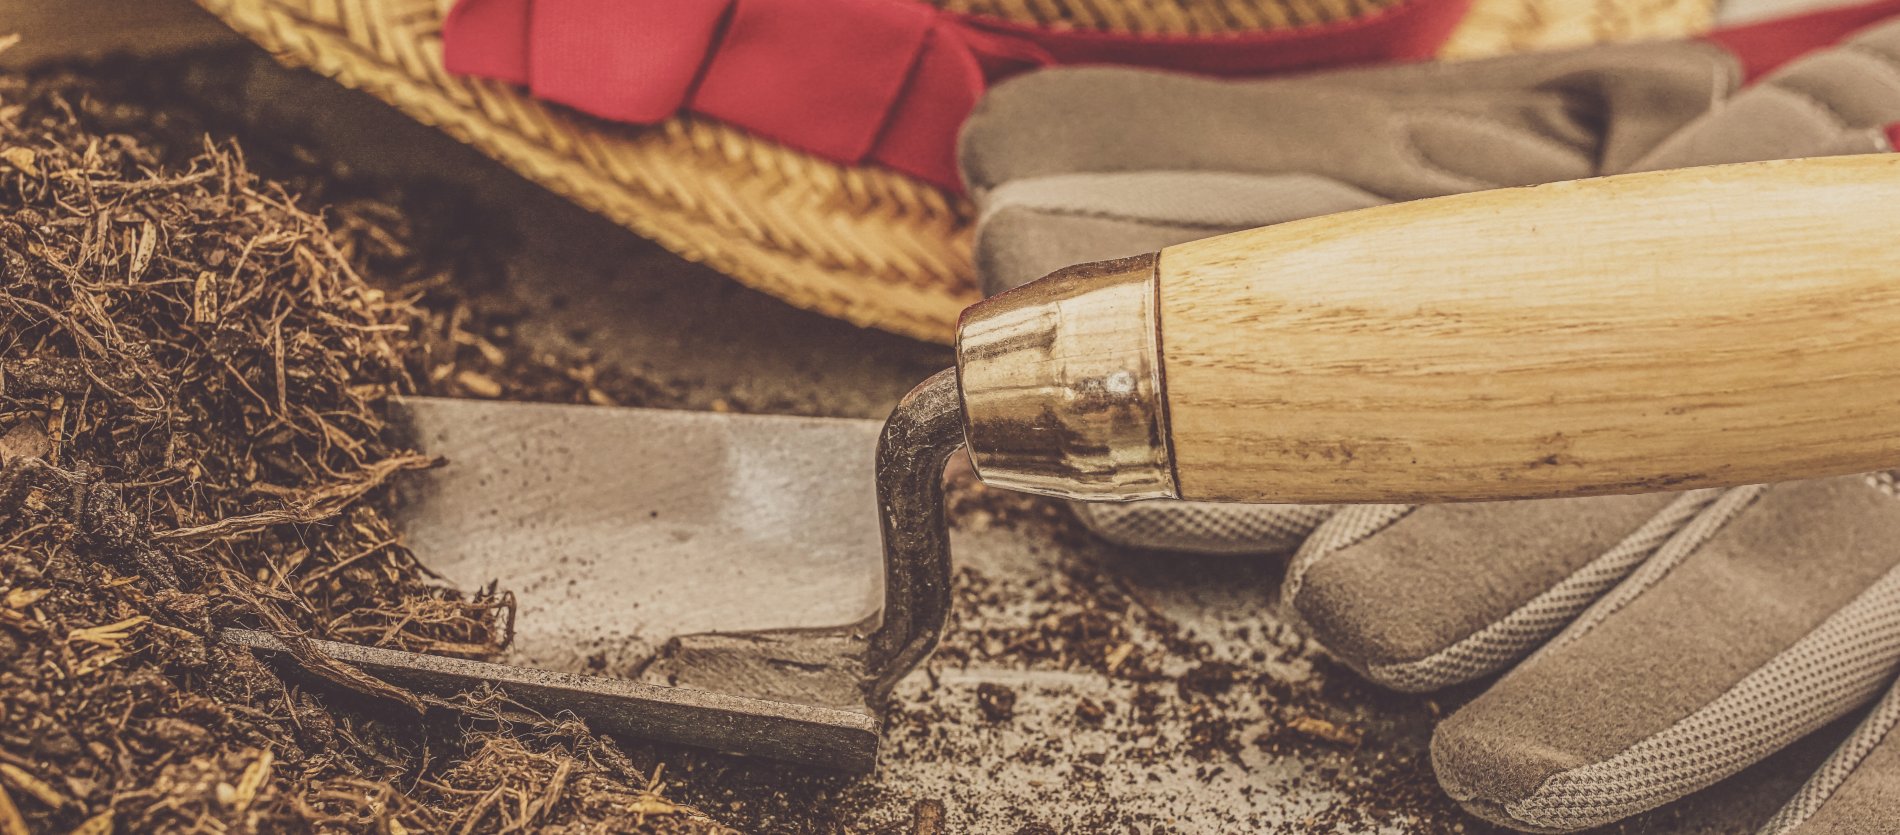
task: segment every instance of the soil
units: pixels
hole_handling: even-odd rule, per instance
[[[105,79],[144,79],[138,72],[0,78],[0,449],[0,832],[111,831],[426,831],[582,827],[649,815],[656,828],[718,830],[717,824],[661,798],[659,768],[638,768],[616,745],[575,724],[522,715],[488,693],[432,704],[305,651],[280,668],[216,641],[217,628],[233,625],[453,655],[489,657],[506,644],[513,601],[505,591],[445,589],[401,546],[377,502],[391,476],[432,462],[380,439],[379,402],[395,392],[434,390],[508,392],[604,402],[646,395],[637,385],[592,374],[576,362],[511,356],[492,342],[507,326],[432,297],[459,265],[422,246],[394,202],[327,195],[294,177],[260,179],[236,143],[209,137],[186,113]],[[312,194],[336,200],[322,216]]]

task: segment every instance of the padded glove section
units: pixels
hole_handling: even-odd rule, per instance
[[[1884,129],[1900,120],[1900,24],[1886,24],[1866,31],[1842,45],[1801,58],[1737,94],[1733,99],[1698,119],[1631,166],[1631,170],[1655,170],[1687,166],[1786,158],[1892,151]]]
[[[1663,550],[1557,638],[1439,726],[1433,741],[1434,763],[1444,788],[1476,814],[1533,831],[1569,831],[1605,823],[1669,802],[1740,770],[1873,698],[1890,681],[1900,654],[1900,504],[1860,476],[1785,484],[1758,490],[1759,497],[1695,548]]]
[[[1617,560],[1617,567],[1591,586],[1544,605],[1552,610],[1542,629],[1519,628],[1522,639],[1488,663],[1458,666],[1445,656],[1448,650],[1498,624],[1599,563],[1676,500],[1671,494],[1655,494],[1505,503],[1419,506],[1400,516],[1341,512],[1311,538],[1292,563],[1284,593],[1286,605],[1331,652],[1375,680],[1409,690],[1429,690],[1494,672],[1541,643],[1631,569],[1687,519],[1679,512],[1669,525]],[[1394,668],[1429,667],[1435,658],[1459,668],[1433,677],[1428,669],[1408,678]]]
[[[960,154],[967,183],[980,200],[990,189],[1018,180],[1081,173],[1193,170],[1262,175],[1305,173],[1332,179],[1389,200],[1412,199],[1484,188],[1578,178],[1628,165],[1729,94],[1740,74],[1731,56],[1711,44],[1683,42],[1599,47],[1560,54],[1526,55],[1467,62],[1399,65],[1289,79],[1231,81],[1113,68],[1058,69],[1019,77],[990,92],[964,129]]]

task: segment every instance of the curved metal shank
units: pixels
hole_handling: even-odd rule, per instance
[[[886,422],[878,445],[876,473],[884,552],[885,600],[881,623],[870,639],[865,668],[865,691],[873,706],[884,700],[896,682],[924,660],[940,640],[950,603],[950,547],[944,507],[943,473],[949,457],[964,444],[962,405],[955,369],[944,369],[916,387],[899,403]]]

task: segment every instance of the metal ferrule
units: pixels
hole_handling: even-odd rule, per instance
[[[967,443],[977,472],[987,484],[1028,492],[1088,500],[1133,500],[1177,495],[1170,455],[1158,344],[1154,254],[1068,268],[967,309],[959,323],[957,353]]]

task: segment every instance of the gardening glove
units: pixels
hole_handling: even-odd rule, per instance
[[[1148,547],[1269,551],[1292,528],[1324,519],[1293,561],[1283,595],[1291,612],[1334,653],[1379,683],[1419,691],[1491,675],[1550,643],[1439,728],[1433,751],[1444,787],[1479,815],[1530,831],[1568,831],[1623,818],[1716,782],[1879,695],[1900,656],[1900,511],[1889,482],[1853,477],[1783,485],[1656,495],[1451,506],[1355,506],[1336,512],[1161,501],[1085,508],[1083,520],[1108,538]],[[1798,62],[1736,96],[1728,57],[1710,47],[1688,44],[1611,47],[1442,67],[1406,67],[1242,84],[1093,69],[1040,73],[998,89],[965,131],[964,158],[972,191],[983,202],[977,260],[992,291],[1074,262],[1121,256],[1232,229],[1455,190],[1443,172],[1488,186],[1531,182],[1537,165],[1552,179],[1711,162],[1890,150],[1883,127],[1900,119],[1900,27],[1889,26]],[[1900,739],[1881,745],[1900,710],[1889,698],[1784,811],[1771,832],[1848,832],[1900,817]],[[1396,171],[1363,171],[1363,156],[1386,160]],[[1456,129],[1467,131],[1458,142],[1419,140]],[[1357,115],[1335,112],[1326,101],[1351,99]],[[1472,91],[1496,93],[1488,108]]]

